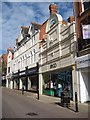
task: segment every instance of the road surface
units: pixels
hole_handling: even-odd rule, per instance
[[[62,108],[61,106],[52,104],[45,103],[33,98],[31,97],[33,96],[29,96],[29,97],[25,95],[22,95],[20,91],[18,93],[18,91],[5,88],[2,88],[2,117],[5,118],[82,118],[82,117],[82,115],[67,109],[68,108]],[[83,117],[87,117],[85,116],[83,116]]]

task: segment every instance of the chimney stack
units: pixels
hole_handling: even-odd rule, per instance
[[[72,16],[71,15],[68,19],[68,22],[71,23],[74,21],[74,17]]]
[[[52,14],[57,14],[58,8],[59,7],[55,4],[50,4],[49,8],[50,12],[50,16]]]
[[[8,51],[12,51],[12,48],[10,47],[6,50]]]

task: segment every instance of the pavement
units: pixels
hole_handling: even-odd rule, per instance
[[[44,103],[51,104],[59,105],[60,107],[61,98],[57,97],[50,96],[44,95],[39,95],[39,101]],[[88,114],[90,107],[90,103],[78,103],[78,112],[87,112]],[[28,97],[32,97],[33,99],[37,99],[37,93],[27,92],[25,90],[24,95]],[[76,110],[75,102],[70,100],[70,105],[68,109],[69,109],[75,112]]]
[[[39,101],[44,103],[51,104],[58,106],[60,106],[61,98],[57,97],[50,96],[44,95],[39,95]],[[84,112],[85,113],[89,113],[90,111],[90,103],[78,103],[78,112],[83,113]],[[38,97],[37,93],[29,92],[24,91],[24,96],[28,97],[32,97],[34,99],[38,99]],[[76,112],[76,108],[75,103],[74,101],[70,101],[70,105],[69,108],[66,108],[74,112]],[[16,91],[21,93],[21,91],[19,90],[14,90]]]
[[[13,91],[11,92],[21,96],[20,99],[23,97],[31,100],[36,101],[37,104],[39,105],[39,104],[43,106],[44,105],[44,108],[48,110],[49,109],[45,108],[45,106],[55,107],[53,108],[59,111],[60,109],[60,112],[63,112],[59,114],[61,114],[62,118],[63,117],[65,116],[63,114],[68,114],[66,116],[74,116],[74,115],[80,118],[89,118],[90,109],[89,111],[90,107],[90,104],[83,103],[79,103],[78,106],[79,112],[75,112],[75,103],[72,101],[70,101],[70,107],[68,108],[60,106],[60,98],[56,97],[49,96],[45,95],[40,95],[39,98],[41,99],[37,100],[37,93],[28,92],[24,91],[24,93],[22,96],[22,91],[18,90],[15,90],[11,89],[13,90],[10,89],[9,91]],[[43,110],[45,109],[40,108]],[[56,112],[54,111],[53,111],[51,112]],[[73,113],[72,114],[72,115],[69,114]],[[7,89],[6,87],[5,89]],[[10,96],[10,93],[9,94]]]
[[[2,117],[2,89],[0,87],[0,120]]]

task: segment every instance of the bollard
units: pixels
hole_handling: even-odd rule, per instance
[[[39,100],[39,88],[38,91],[38,95],[37,99]]]
[[[78,111],[78,101],[77,96],[77,92],[75,92],[75,107],[77,113]]]

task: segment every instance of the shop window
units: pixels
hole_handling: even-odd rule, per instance
[[[44,83],[43,88],[43,94],[55,96],[59,96],[60,97],[61,96],[61,92],[67,89],[67,87],[69,91],[70,89],[70,96],[72,100],[73,96],[73,92],[72,79],[72,74],[71,70],[68,71],[60,72],[49,74],[43,74]]]

